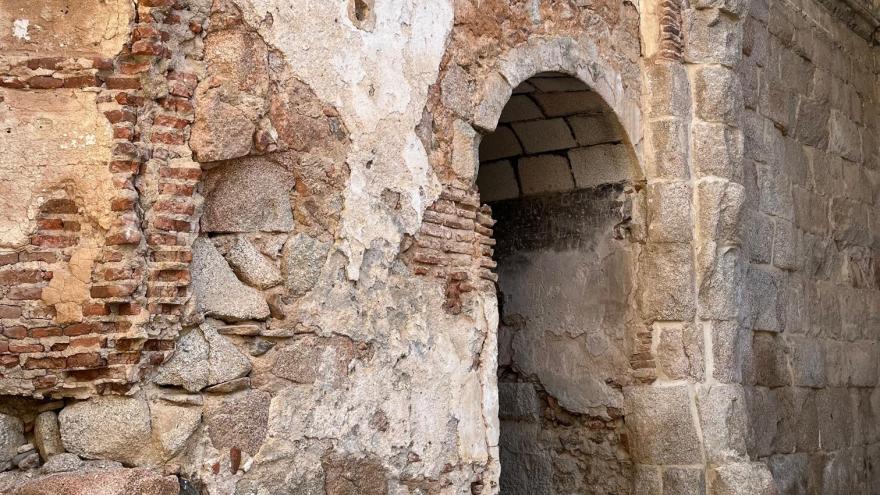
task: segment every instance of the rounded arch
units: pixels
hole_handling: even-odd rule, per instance
[[[478,92],[478,101],[473,118],[473,126],[484,133],[493,132],[497,126],[502,112],[517,86],[535,75],[544,72],[558,72],[577,78],[602,97],[620,123],[640,166],[635,176],[642,176],[641,157],[641,144],[642,140],[641,113],[638,96],[625,94],[622,76],[598,55],[598,49],[593,42],[585,38],[557,37],[532,38],[526,43],[510,50],[498,60],[497,69],[486,78]]]

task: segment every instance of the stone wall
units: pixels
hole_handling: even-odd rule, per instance
[[[621,405],[597,430],[618,438],[624,452],[607,465],[627,471],[595,489],[613,492],[618,480],[634,493],[797,494],[804,471],[811,491],[870,492],[876,359],[872,359],[873,215],[873,174],[877,164],[877,52],[844,24],[867,38],[876,19],[851,2],[842,22],[814,3],[658,2],[595,1],[411,0],[158,0],[82,2],[0,0],[0,394],[0,469],[0,491],[22,494],[111,486],[121,493],[166,494],[177,479],[184,493],[497,493],[499,489],[498,304],[493,270],[507,248],[485,199],[513,198],[513,189],[481,199],[477,186],[480,142],[530,123],[503,111],[525,101],[513,90],[535,74],[563,73],[574,77],[613,112],[632,164],[631,227],[639,239],[624,267],[633,274],[625,324],[613,327],[628,362],[614,353]],[[527,146],[522,162],[537,158],[537,183],[519,180],[516,193],[543,190],[556,159]],[[614,185],[557,196],[588,206],[621,204]],[[810,413],[815,403],[817,435],[798,440],[790,411]],[[604,241],[616,216],[599,216],[593,232]],[[578,141],[570,156],[611,148]],[[547,400],[556,424],[569,420]]]
[[[750,419],[749,454],[769,465],[781,493],[873,493],[880,490],[878,418],[880,414],[878,323],[877,235],[878,129],[879,120],[877,50],[814,3],[752,2],[744,28],[743,62],[738,69],[743,89],[745,144],[743,174],[746,196],[746,220],[749,258],[742,268],[747,290],[743,315],[744,360],[743,376]]]
[[[629,177],[638,169],[619,123],[600,97],[576,79],[552,73],[538,75],[519,85],[501,115],[499,127],[481,141],[478,186],[481,200],[488,202],[493,220],[498,279],[499,318],[498,339],[501,494],[588,493],[630,494],[633,489],[633,466],[625,440],[622,387],[632,382],[631,360],[635,335],[630,335],[635,262],[640,238],[632,221],[634,204],[641,202]]]

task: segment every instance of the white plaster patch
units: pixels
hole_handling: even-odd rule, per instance
[[[398,246],[403,234],[417,232],[424,209],[438,197],[441,187],[428,162],[427,154],[415,133],[427,100],[428,89],[437,79],[440,63],[452,25],[453,9],[451,0],[427,2],[411,0],[389,0],[375,4],[376,25],[371,32],[359,30],[349,21],[345,3],[308,0],[292,3],[267,0],[238,0],[251,26],[261,26],[260,33],[268,43],[281,51],[295,72],[322,100],[332,104],[338,109],[351,133],[352,146],[347,161],[351,168],[351,181],[345,193],[345,210],[340,231],[339,247],[348,257],[347,275],[351,279],[358,280],[364,252],[373,245]],[[381,203],[384,189],[396,190],[407,203],[399,211],[391,212]],[[259,21],[269,14],[276,20],[270,27]],[[311,33],[306,38],[295,33]]]
[[[27,19],[16,19],[13,24],[13,36],[17,38],[25,41],[29,41],[30,37],[28,33],[29,25],[30,21]]]

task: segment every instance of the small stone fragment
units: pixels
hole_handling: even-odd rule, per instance
[[[76,454],[68,453],[61,453],[48,458],[40,471],[47,474],[77,470],[83,465],[83,461]]]
[[[303,234],[297,234],[290,239],[284,247],[283,258],[283,265],[285,277],[285,285],[291,296],[300,297],[312,289],[316,283],[330,248],[330,244]]]
[[[54,411],[46,411],[41,413],[36,417],[34,425],[34,435],[36,446],[40,453],[41,457],[45,460],[54,455],[63,453],[64,449],[61,440],[58,420],[57,415]]]
[[[15,463],[19,469],[23,470],[27,470],[34,469],[40,466],[40,457],[39,452],[33,451],[19,455],[23,457]]]
[[[282,283],[282,278],[280,271],[275,265],[256,249],[254,245],[244,237],[239,236],[225,255],[226,259],[234,271],[243,282],[260,289],[267,289]]]
[[[4,414],[0,414],[0,465],[13,460],[18,453],[18,448],[25,443],[23,422],[18,418]]]
[[[206,388],[203,392],[221,394],[230,393],[250,388],[251,382],[250,377],[243,377]]]
[[[269,316],[269,306],[259,291],[240,282],[220,253],[208,239],[200,238],[193,243],[193,259],[191,267],[193,292],[197,308],[206,314],[215,316],[226,321],[261,320]]]
[[[255,339],[251,345],[250,354],[255,357],[262,356],[270,350],[275,346],[275,342],[263,339]]]

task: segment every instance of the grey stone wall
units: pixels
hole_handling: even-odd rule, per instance
[[[878,257],[877,189],[880,172],[877,50],[814,2],[752,1],[744,27],[743,60],[738,69],[743,91],[745,215],[748,261],[743,267],[746,292],[743,302],[743,377],[749,414],[748,450],[751,457],[767,463],[781,493],[877,493],[880,489],[880,391],[877,387],[880,376]]]
[[[632,380],[630,360],[634,338],[630,324],[638,244],[624,233],[632,217],[635,192],[629,176],[637,168],[619,123],[599,95],[574,78],[542,73],[517,86],[501,115],[499,127],[481,141],[478,183],[481,200],[489,202],[493,220],[498,279],[499,318],[498,341],[501,492],[510,495],[569,493],[630,495],[633,489],[633,464],[626,446],[622,387]]]

